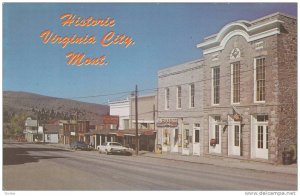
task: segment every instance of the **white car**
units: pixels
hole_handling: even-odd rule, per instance
[[[99,152],[100,153],[113,154],[117,154],[132,155],[133,149],[122,146],[120,143],[116,142],[105,142],[104,144],[97,146],[97,148]]]

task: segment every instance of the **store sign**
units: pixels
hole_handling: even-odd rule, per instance
[[[236,121],[242,121],[242,119],[241,115],[240,115],[236,113],[234,114],[232,115],[234,116],[232,116],[235,122]]]
[[[76,136],[76,132],[70,132],[71,136]]]
[[[177,127],[178,125],[178,119],[172,118],[161,118],[163,119],[159,119],[157,122],[157,127]]]
[[[118,125],[119,123],[119,116],[105,115],[106,116],[102,116],[103,122],[103,124],[107,124]]]

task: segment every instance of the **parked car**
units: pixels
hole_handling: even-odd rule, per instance
[[[75,150],[79,149],[84,150],[90,150],[90,149],[89,145],[81,141],[75,141],[70,144],[70,148]]]
[[[102,145],[97,146],[97,148],[99,152],[99,153],[114,154],[115,154],[132,155],[133,149],[122,146],[120,143],[116,142],[107,142]]]

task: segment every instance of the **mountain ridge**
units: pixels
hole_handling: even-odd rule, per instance
[[[28,115],[32,116],[36,115],[37,111],[43,111],[47,113],[47,111],[52,112],[55,119],[55,113],[57,118],[62,115],[66,118],[66,116],[78,115],[80,119],[88,120],[93,121],[98,121],[98,125],[102,120],[102,115],[106,115],[109,114],[109,106],[100,104],[84,102],[70,99],[48,96],[29,92],[19,91],[3,91],[3,112],[11,116],[16,113],[25,113]]]

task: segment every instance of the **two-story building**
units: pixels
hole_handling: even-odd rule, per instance
[[[203,60],[176,66],[158,71],[158,100],[159,104],[158,127],[160,131],[160,140],[164,151],[176,152],[182,150],[194,155],[194,148],[190,144],[196,143],[194,138],[200,142],[200,153],[214,155],[234,157],[244,159],[256,159],[267,160],[271,162],[280,162],[283,150],[292,144],[297,144],[297,33],[297,18],[280,13],[276,13],[253,21],[242,20],[229,23],[222,28],[217,33],[205,38],[197,47],[203,51]],[[194,110],[191,105],[192,96],[195,103]],[[200,134],[196,133],[199,126]],[[193,94],[191,89],[195,89]]]
[[[118,100],[109,102],[110,108],[110,115],[118,117],[119,121],[118,126],[111,126],[112,131],[110,132],[114,137],[114,141],[118,141],[124,145],[134,148],[136,147],[136,133],[135,129],[136,125],[135,100],[135,96],[130,97],[122,100]],[[156,102],[156,95],[138,95],[138,120],[139,140],[139,144],[140,150],[146,150],[153,151],[155,147],[155,143],[156,133],[154,129],[155,120]],[[117,128],[118,131],[113,130]]]
[[[158,116],[156,126],[158,130],[157,138],[159,143],[162,147],[162,152],[169,152],[178,153],[186,155],[200,155],[203,151],[203,130],[201,127],[203,114],[202,110],[203,94],[203,82],[201,82],[203,77],[203,60],[197,60],[164,69],[163,69],[158,72]]]
[[[28,117],[25,122],[25,128],[23,132],[25,136],[25,140],[28,142],[32,142],[36,141],[40,138],[38,134],[38,121],[36,120],[34,120],[30,117]]]

